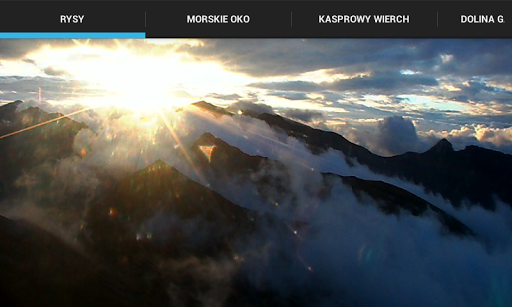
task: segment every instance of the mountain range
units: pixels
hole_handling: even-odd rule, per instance
[[[464,200],[491,209],[495,208],[496,198],[512,205],[512,191],[509,187],[510,175],[512,171],[512,156],[504,153],[475,146],[468,146],[463,150],[455,151],[451,143],[445,139],[440,140],[435,146],[423,153],[408,152],[400,155],[389,157],[384,157],[374,154],[362,146],[355,144],[335,132],[316,129],[295,121],[283,117],[279,115],[266,113],[258,114],[248,111],[243,114],[262,120],[272,127],[305,143],[314,154],[319,154],[330,148],[340,151],[344,154],[347,162],[351,164],[358,163],[366,166],[375,173],[381,174],[392,177],[397,177],[423,186],[427,192],[439,194],[457,206],[461,205]],[[203,109],[220,114],[227,114],[226,110],[204,102],[198,102],[193,105]]]
[[[120,179],[110,177],[102,183],[103,189],[83,211],[80,229],[74,239],[80,248],[73,247],[50,231],[27,221],[0,217],[0,296],[7,306],[92,306],[98,302],[112,306],[162,306],[177,303],[187,306],[205,305],[203,297],[219,281],[206,278],[204,272],[175,264],[190,260],[203,264],[213,259],[220,263],[229,262],[236,283],[223,298],[227,305],[250,306],[305,306],[312,302],[285,301],[266,286],[259,289],[250,288],[251,278],[240,273],[251,256],[247,246],[263,251],[276,242],[299,249],[301,240],[296,233],[308,230],[308,219],[298,215],[291,219],[280,214],[279,206],[286,203],[294,211],[300,197],[293,186],[291,170],[281,161],[246,153],[209,132],[205,132],[187,148],[189,159],[209,184],[191,178],[170,164],[160,160]],[[404,180],[424,187],[426,193],[437,193],[456,206],[462,206],[466,201],[492,211],[498,199],[512,206],[512,195],[508,185],[512,167],[512,156],[471,145],[457,152],[445,138],[424,153],[407,153],[391,157],[379,156],[333,132],[316,129],[275,114],[245,111],[242,115],[262,121],[277,132],[302,141],[313,154],[319,155],[330,149],[341,151],[349,165],[364,165],[375,173]],[[62,160],[73,155],[74,137],[88,126],[56,113],[48,113],[36,107],[17,110],[23,102],[17,101],[0,107],[0,136],[13,134],[0,139],[0,209],[12,209],[12,200],[21,199],[26,191],[16,183],[20,176],[43,164],[56,165]],[[351,174],[319,173],[322,185],[303,188],[305,193],[320,202],[333,198],[335,186],[341,184],[351,191],[361,205],[370,204],[389,218],[412,217],[439,226],[442,235],[461,240],[480,241],[480,234],[441,208],[417,195],[388,182],[362,179]],[[236,182],[255,188],[254,196],[261,208],[234,202],[220,192]],[[221,108],[202,101],[193,105],[218,117],[235,115]],[[278,258],[286,264],[298,261],[278,252]],[[260,240],[273,231],[273,244]],[[11,134],[37,125],[35,129]]]

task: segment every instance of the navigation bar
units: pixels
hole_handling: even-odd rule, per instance
[[[46,37],[51,38],[102,38],[97,33],[106,33],[103,38],[308,38],[459,38],[508,38],[512,37],[512,2],[492,1],[451,2],[423,1],[408,2],[400,1],[267,1],[263,2],[249,1],[240,2],[232,1],[179,1],[165,2],[157,1],[59,2],[2,2],[1,7],[3,14],[0,24],[0,38]]]

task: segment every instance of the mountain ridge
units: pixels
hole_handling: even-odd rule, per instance
[[[244,233],[252,232],[255,216],[250,211],[230,202],[221,195],[192,180],[173,167],[161,160],[157,160],[152,164],[119,181],[111,190],[105,193],[105,197],[91,206],[86,216],[86,231],[90,233],[91,242],[110,255],[123,255],[118,252],[126,247],[134,253],[141,253],[149,246],[157,252],[176,255],[193,251],[197,253],[209,253],[213,250],[224,249],[225,242],[223,238],[233,237],[236,232],[240,237]],[[153,220],[166,229],[165,220],[184,226],[173,230],[174,234],[169,238],[165,232],[158,231],[151,234],[151,238],[146,243],[137,241],[140,232],[146,239],[145,229],[155,226],[147,223],[148,220]],[[190,245],[187,239],[187,225],[193,225],[207,229],[217,225],[209,234],[210,240],[202,245],[194,244]],[[162,245],[156,244],[159,240],[166,243]]]
[[[239,175],[244,176],[255,183],[260,194],[269,199],[272,206],[276,203],[283,201],[282,193],[290,197],[292,193],[286,167],[278,161],[274,161],[265,157],[248,155],[237,148],[230,145],[221,139],[214,136],[210,133],[205,133],[192,145],[191,152],[195,153],[200,165],[204,168],[212,169],[217,177],[219,175],[223,178],[233,175]],[[441,209],[419,197],[405,190],[382,181],[365,180],[352,176],[345,176],[329,173],[323,173],[324,187],[318,194],[325,197],[330,193],[332,188],[328,180],[330,178],[337,178],[350,188],[359,199],[365,194],[373,198],[378,204],[378,208],[385,213],[398,215],[404,210],[415,216],[423,216],[429,210],[435,215],[447,231],[459,235],[475,235],[471,229],[445,212]],[[201,156],[199,147],[203,145],[214,145],[215,149],[209,161]],[[266,172],[266,177],[253,176],[260,170],[266,167],[274,167],[272,171]],[[268,192],[271,187],[276,189],[275,193]]]
[[[353,166],[356,162],[367,167],[373,172],[391,177],[397,177],[407,181],[422,185],[427,193],[439,194],[457,207],[466,202],[470,204],[479,204],[487,209],[494,210],[497,198],[512,206],[512,190],[508,186],[509,175],[512,171],[512,156],[504,153],[475,146],[467,146],[464,150],[455,151],[448,140],[442,139],[430,149],[422,153],[409,152],[391,157],[384,157],[374,154],[366,148],[351,142],[341,135],[331,131],[320,130],[278,115],[266,113],[256,114],[249,112],[246,115],[266,122],[270,127],[302,142],[308,147],[313,154],[320,154],[330,148],[340,151],[344,154],[348,164]],[[201,106],[206,106],[210,111],[215,110],[215,106],[202,102]]]
[[[73,154],[73,148],[74,138],[80,130],[87,128],[87,125],[75,121],[66,117],[57,120],[41,126],[36,127],[11,136],[0,139],[0,150],[3,154],[0,165],[0,199],[6,195],[16,193],[18,190],[13,181],[26,171],[44,162],[48,162],[52,163],[57,160],[67,157]],[[35,125],[55,119],[64,116],[59,113],[48,113],[36,107],[30,107],[18,112],[17,109],[23,102],[19,100],[15,102],[0,106],[0,136],[7,135],[11,133],[32,127]]]

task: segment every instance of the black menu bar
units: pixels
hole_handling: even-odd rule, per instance
[[[263,2],[249,1],[174,1],[170,2],[154,1],[66,2],[44,1],[30,2],[1,2],[0,8],[4,14],[0,20],[0,37],[15,37],[17,33],[29,32],[34,33],[91,33],[95,32],[138,33],[136,37],[157,38],[424,38],[508,38],[512,37],[512,2],[508,1],[415,1],[411,2],[399,1],[267,1]]]

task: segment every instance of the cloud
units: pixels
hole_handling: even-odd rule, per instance
[[[343,73],[358,73],[370,71],[382,71],[399,69],[428,72],[439,75],[456,74],[465,76],[507,74],[512,73],[512,65],[506,55],[512,52],[512,43],[508,40],[491,39],[487,40],[477,39],[472,40],[466,39],[344,39],[325,40],[317,39],[275,40],[215,40],[202,40],[202,45],[185,45],[179,50],[205,60],[216,60],[222,63],[229,69],[255,76],[296,75],[301,73],[323,69],[335,69]]]
[[[455,150],[460,150],[464,149],[468,146],[472,145],[503,152],[503,153],[512,154],[512,126],[493,125],[483,124],[453,124],[445,127],[452,127],[446,130],[444,126],[440,126],[439,122],[430,122],[425,120],[415,121],[417,125],[428,127],[433,127],[424,131],[418,131],[411,120],[398,116],[391,116],[381,120],[357,121],[341,124],[329,124],[327,128],[338,133],[355,143],[363,146],[375,153],[384,156],[389,156],[404,153],[408,151],[423,152],[429,149],[437,143],[440,139],[446,138],[452,143]]]
[[[511,267],[509,241],[504,240],[510,232],[510,227],[485,228],[490,238],[492,233],[502,233],[496,243],[500,248],[490,253],[475,241],[452,239],[441,236],[429,220],[413,217],[390,218],[377,211],[371,202],[362,205],[347,188],[335,182],[332,196],[319,203],[309,192],[320,185],[316,172],[302,166],[302,163],[316,170],[330,170],[337,173],[352,174],[360,172],[345,165],[341,154],[330,151],[321,156],[313,156],[299,143],[290,138],[284,140],[277,138],[265,125],[251,119],[246,124],[248,129],[239,130],[226,123],[246,119],[221,117],[217,123],[234,128],[228,129],[215,129],[215,135],[242,149],[247,152],[277,159],[287,165],[293,189],[297,196],[297,204],[289,214],[296,218],[302,218],[301,211],[306,210],[307,228],[296,232],[300,238],[300,248],[289,250],[276,237],[266,237],[268,249],[265,257],[252,258],[244,255],[247,266],[242,268],[255,286],[266,285],[286,298],[294,297],[308,305],[313,301],[320,305],[334,305],[338,302],[355,305],[374,306],[409,306],[414,303],[420,306],[444,305],[463,306],[477,306],[486,301],[491,293],[492,276],[498,276],[499,287],[507,287],[507,276],[498,273],[501,266]],[[224,195],[238,199],[237,203],[249,203],[256,195],[230,181],[229,188],[222,191]],[[502,219],[497,215],[489,212],[489,224]],[[275,256],[284,253],[291,256],[287,262]],[[461,284],[452,284],[452,279],[465,281]],[[244,138],[236,137],[240,132],[244,133]],[[469,270],[477,264],[477,272]],[[472,289],[471,295],[467,296],[467,289]],[[313,273],[308,273],[308,267],[312,268]],[[504,300],[512,299],[505,295]],[[278,207],[286,207],[286,203]]]
[[[158,44],[151,40],[137,39],[0,39],[0,59],[11,60],[23,60],[31,53],[39,51],[43,48],[62,49],[70,48],[80,46],[97,47],[101,48],[130,50],[130,51],[138,54],[156,56],[165,56],[170,50],[174,50],[183,45],[195,44],[185,40],[173,40],[164,44]],[[81,60],[85,59],[98,58],[100,55],[84,52],[79,55],[74,55],[69,58],[71,60]]]
[[[267,95],[293,100],[307,100],[308,94],[318,94],[322,92],[343,93],[345,97],[327,99],[323,102],[338,108],[339,99],[353,103],[365,103],[368,95],[384,95],[382,102],[366,104],[374,109],[373,118],[381,118],[394,115],[418,119],[427,117],[443,124],[456,124],[487,123],[491,120],[512,125],[512,96],[509,84],[512,77],[512,65],[505,54],[512,51],[511,40],[479,39],[472,40],[446,39],[386,39],[358,40],[345,39],[341,40],[239,40],[205,40],[199,45],[185,45],[178,50],[200,60],[217,60],[228,70],[245,73],[254,77],[264,77],[287,76],[288,80],[281,78],[268,78],[264,81],[253,82],[247,86],[267,90]],[[331,82],[317,81],[307,73],[319,74]],[[399,95],[412,95],[418,100],[411,100]],[[347,110],[357,117],[364,116],[356,111]]]
[[[0,58],[5,59],[21,58],[31,51],[35,49],[40,47],[44,43],[40,41],[36,42],[32,40],[20,39],[16,40],[0,40]]]
[[[290,100],[306,100],[310,99],[307,95],[306,93],[300,92],[294,92],[278,91],[275,91],[267,93],[267,95],[279,97],[284,98]]]
[[[404,153],[409,151],[422,152],[427,150],[440,139],[436,137],[429,138],[418,135],[414,125],[411,120],[398,116],[389,116],[382,119],[361,120],[342,124],[331,124],[326,127],[340,134],[352,142],[362,146],[368,149],[375,154],[383,156],[391,156]]]
[[[249,84],[249,86],[264,89],[275,90],[283,92],[287,91],[296,92],[318,92],[323,91],[346,92],[357,92],[359,95],[367,93],[376,94],[392,94],[396,95],[414,92],[415,88],[432,87],[439,85],[435,78],[429,76],[417,75],[408,75],[392,71],[374,73],[364,76],[357,76],[346,79],[341,79],[331,82],[327,82],[317,83],[309,81],[287,81],[279,82],[257,83]]]
[[[44,69],[43,70],[43,71],[46,75],[51,76],[61,77],[65,76],[69,76],[69,73],[63,70],[58,69],[53,67],[48,67]]]
[[[0,39],[0,59],[19,60],[23,60],[29,63],[30,59],[24,59],[26,55],[30,53],[38,50],[46,46],[59,47],[57,48],[74,46],[76,44],[70,39]]]
[[[37,64],[34,60],[27,58],[23,59],[22,58],[22,62],[23,62],[37,66]]]
[[[338,39],[331,40],[319,39],[254,40],[248,39],[228,40],[205,39],[199,44],[190,44],[185,41],[168,44],[159,44],[149,43],[142,40],[119,40],[123,45],[137,48],[138,53],[162,54],[172,49],[200,60],[213,60],[223,63],[227,69],[255,76],[268,76],[298,74],[323,69],[332,69],[351,74],[371,71],[406,70],[428,72],[439,76],[448,74],[468,76],[476,76],[511,75],[512,66],[506,55],[512,52],[512,44],[509,40],[491,39]],[[0,59],[18,59],[45,46],[50,46],[58,48],[76,46],[75,40],[31,40],[16,39],[12,40],[0,40]],[[92,41],[78,41],[80,43],[116,49],[117,45],[113,40],[94,40]]]
[[[433,130],[423,133],[425,138],[436,138],[434,139],[446,138],[453,144],[455,149],[463,149],[469,145],[474,145],[489,149],[498,150],[512,155],[512,127],[503,128],[493,127],[483,124],[473,124],[471,125],[464,125],[456,129],[453,129],[449,131],[443,131],[437,132]]]
[[[401,154],[407,151],[412,150],[415,148],[418,141],[416,130],[412,122],[400,116],[395,116],[391,117],[388,117],[378,123],[378,128],[379,132],[378,136],[379,142],[379,146],[382,146],[385,151],[392,155],[397,154]]]
[[[253,83],[248,85],[248,86],[257,88],[273,90],[286,91],[307,92],[311,92],[320,91],[325,89],[322,85],[314,82],[306,81],[285,81],[281,82],[277,82],[257,83]]]
[[[282,111],[283,115],[286,117],[304,122],[319,121],[320,121],[324,119],[323,113],[317,111],[309,110],[297,109],[287,108]]]
[[[417,75],[407,75],[396,72],[386,71],[388,72],[381,72],[375,73],[369,76],[356,77],[347,79],[338,80],[328,85],[328,89],[340,91],[352,91],[371,92],[375,92],[379,93],[383,92],[388,93],[401,93],[409,91],[412,87],[421,86],[430,86],[428,87],[439,85],[435,78],[429,76]]]
[[[299,39],[283,40],[223,40],[209,39],[191,42],[183,40],[156,44],[140,40],[120,40],[116,43],[112,40],[75,41],[69,40],[0,40],[0,59],[2,49],[11,58],[31,63],[28,54],[47,45],[53,48],[67,48],[78,44],[108,48],[119,48],[118,43],[135,54],[158,56],[174,51],[189,60],[208,61],[217,61],[224,69],[254,76],[255,80],[246,86],[257,94],[245,94],[243,90],[235,93],[213,93],[208,97],[229,102],[242,100],[273,105],[272,96],[303,103],[321,103],[334,112],[349,112],[344,117],[358,119],[377,119],[395,115],[415,119],[427,119],[442,126],[473,124],[488,124],[492,121],[508,126],[512,124],[512,91],[510,84],[512,77],[512,68],[506,55],[512,48],[511,40],[427,39],[383,39],[303,40]],[[24,99],[36,98],[33,86],[29,92],[17,95],[8,89],[2,89],[2,102]],[[78,61],[98,54],[76,54],[69,59]],[[53,75],[63,75],[54,67],[46,67],[46,73]],[[411,99],[405,95],[415,96],[417,100]],[[269,77],[258,81],[257,77]],[[424,127],[417,126],[419,132]],[[372,95],[380,97],[367,98]]]
[[[228,106],[227,110],[236,113],[239,111],[241,111],[245,112],[249,111],[258,115],[264,113],[274,114],[274,112],[271,106],[264,104],[258,103],[254,103],[250,101],[247,101],[241,100]]]
[[[512,91],[500,86],[492,85],[485,81],[467,81],[455,86],[460,90],[456,92],[440,93],[440,94],[452,100],[468,103],[482,103],[488,106],[493,106],[492,103],[499,103],[502,108],[505,108],[512,103]],[[508,109],[509,113],[512,110]]]

